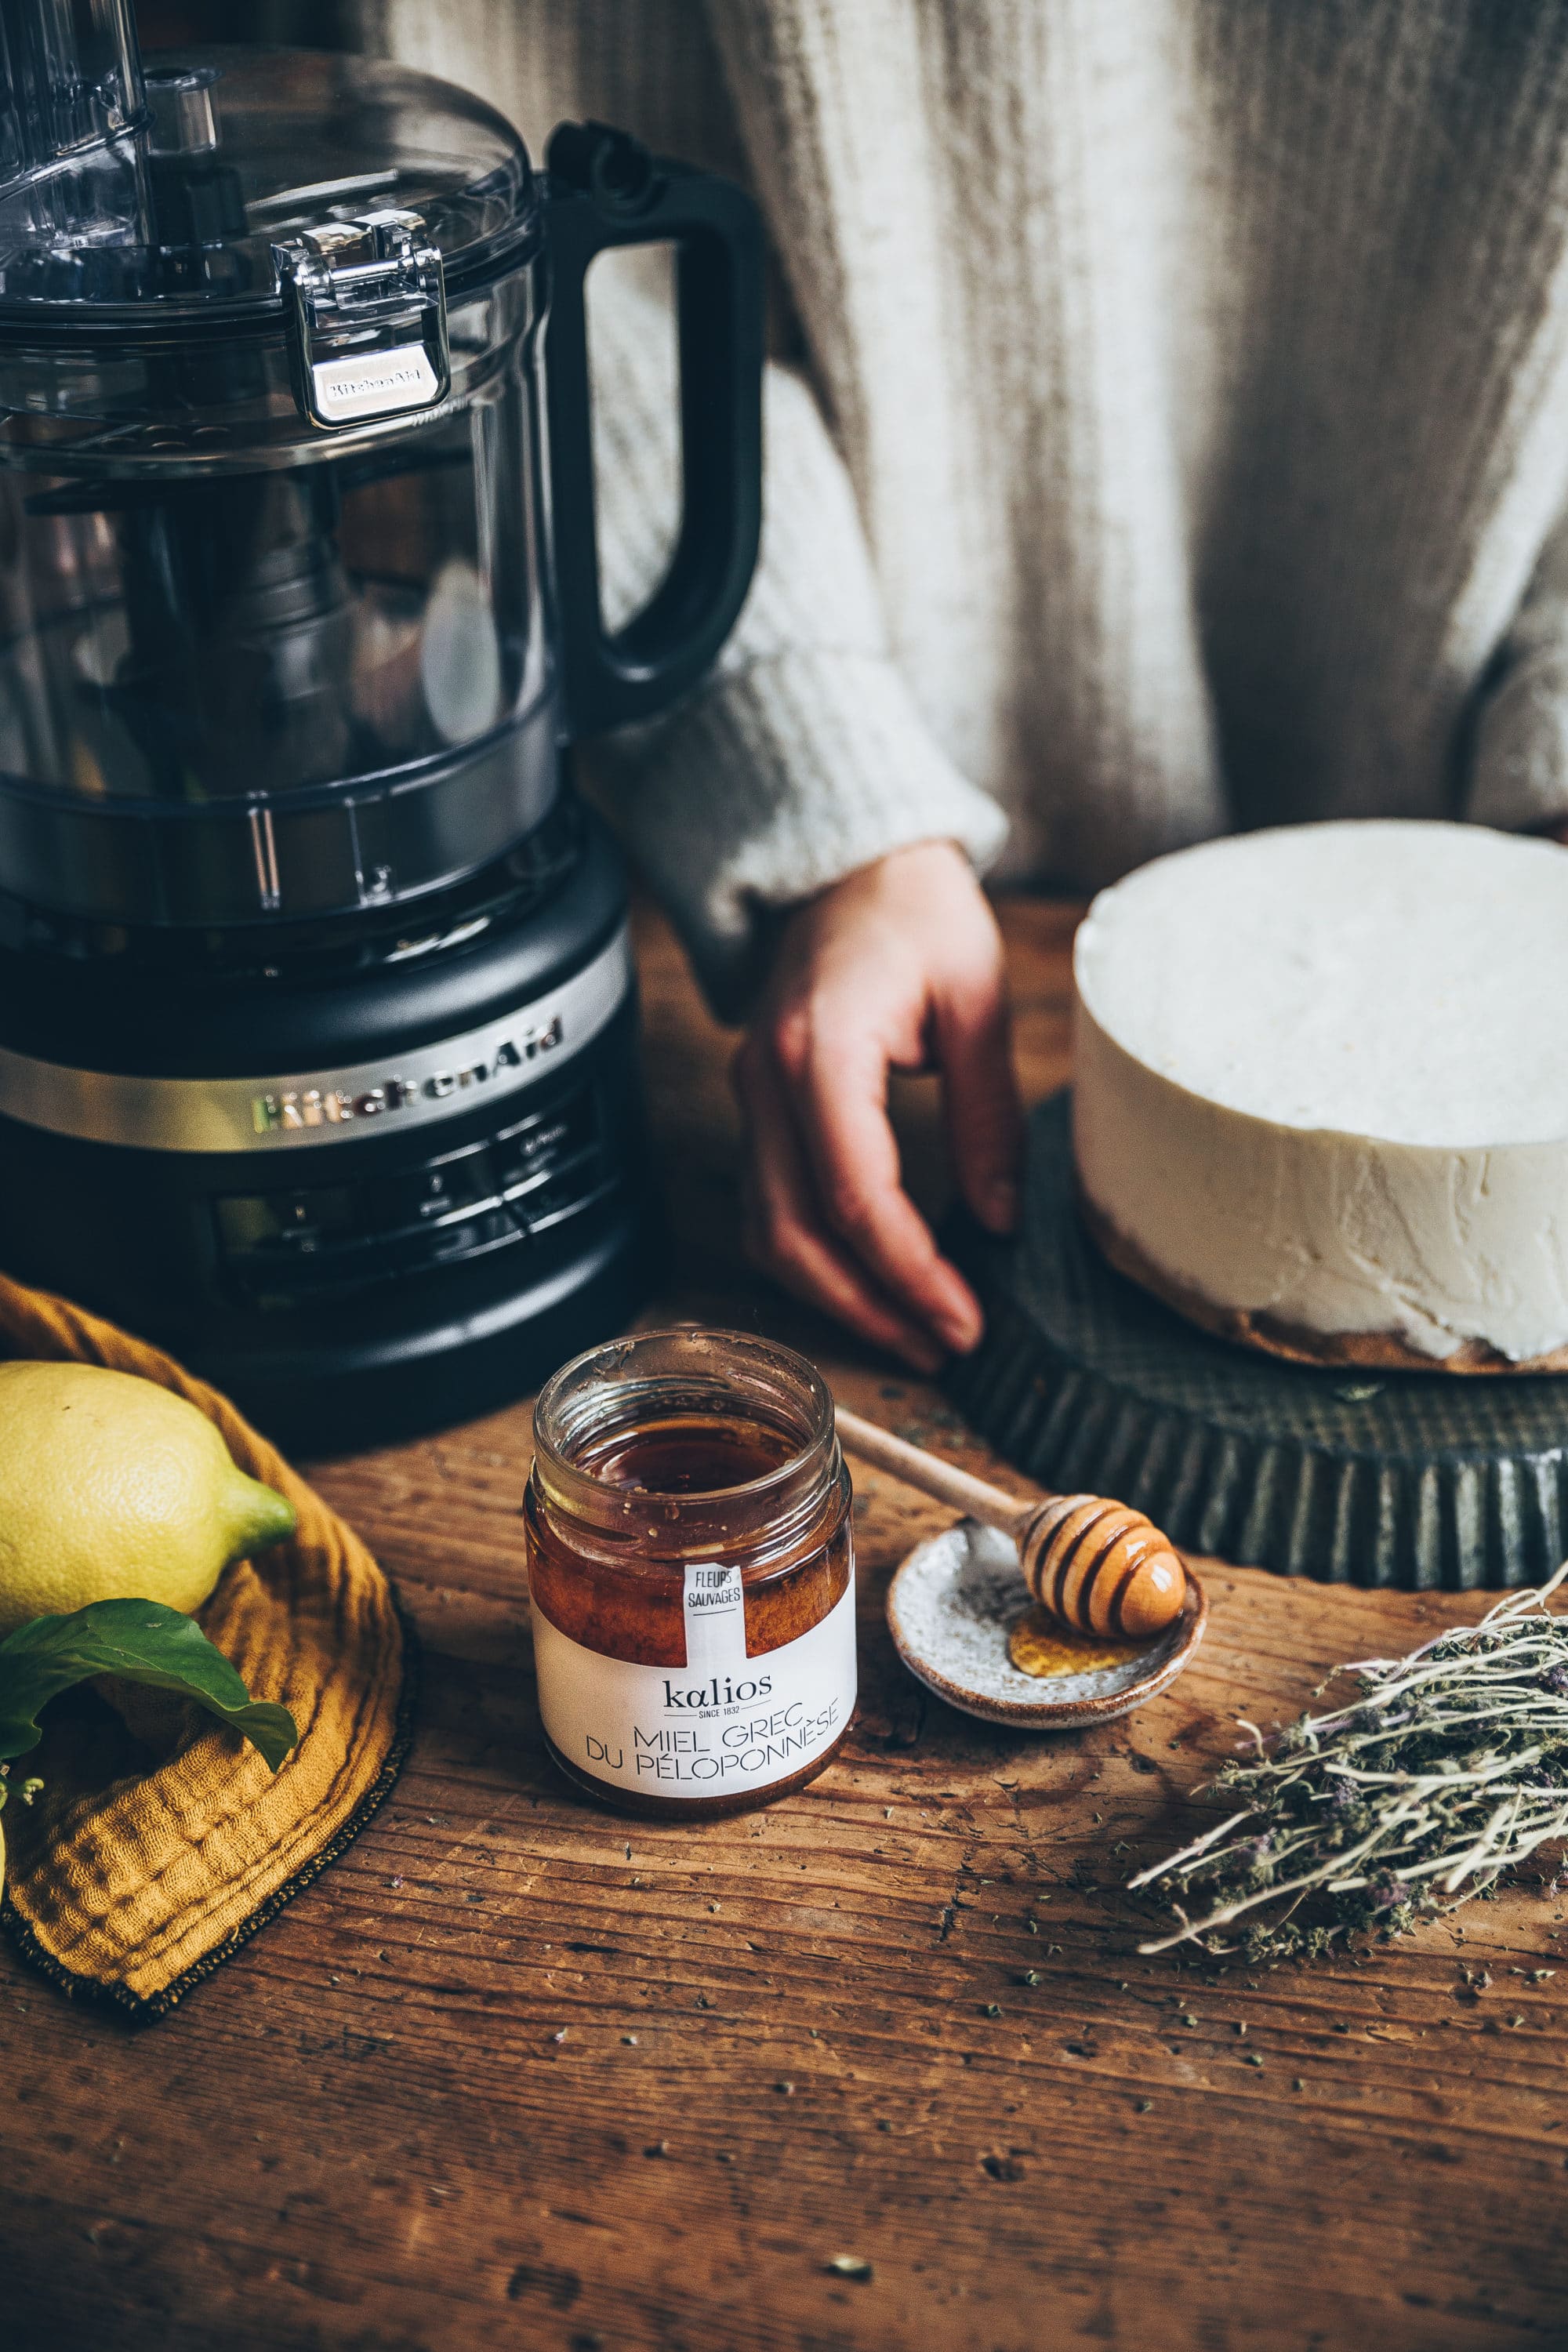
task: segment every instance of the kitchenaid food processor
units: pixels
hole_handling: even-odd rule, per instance
[[[729,183],[663,162],[603,125],[563,126],[537,173],[515,131],[480,100],[394,65],[320,52],[216,48],[139,58],[128,0],[27,0],[0,27],[0,1265],[110,1314],[211,1377],[273,1433],[321,1448],[456,1418],[520,1391],[628,1316],[642,1288],[657,1213],[647,1171],[623,880],[613,845],[564,773],[571,741],[660,710],[701,675],[737,615],[755,560],[760,506],[761,241],[754,207]],[[675,247],[684,508],[668,574],[642,613],[613,634],[601,614],[584,280],[596,253],[654,241]]]

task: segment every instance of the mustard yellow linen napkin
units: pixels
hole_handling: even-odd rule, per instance
[[[292,1539],[228,1570],[199,1617],[209,1638],[238,1669],[253,1697],[279,1701],[293,1713],[300,1740],[275,1777],[255,1748],[192,1708],[128,1692],[122,1717],[95,1698],[58,1702],[43,1745],[24,1761],[46,1784],[33,1808],[12,1803],[5,1814],[9,1865],[1,1916],[21,1953],[68,1994],[102,2000],[142,2020],[159,2015],[232,1953],[352,1841],[389,1791],[408,1746],[414,1652],[384,1574],[363,1544],[224,1399],[159,1352],[66,1302],[0,1277],[0,1357],[82,1360],[147,1377],[191,1400],[217,1424],[240,1467],[289,1496],[299,1516]]]

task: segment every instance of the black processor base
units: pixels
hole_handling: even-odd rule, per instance
[[[197,1347],[188,1368],[212,1383],[282,1450],[300,1459],[322,1459],[433,1433],[496,1411],[532,1392],[570,1357],[627,1328],[650,1289],[658,1226],[650,1203],[630,1207],[563,1269],[542,1282],[463,1303],[449,1301],[423,1327],[405,1322],[383,1339],[317,1339],[300,1351],[245,1349],[229,1358]]]
[[[536,1085],[404,1135],[391,1123],[284,1156],[142,1150],[59,1136],[0,1117],[0,1264],[17,1279],[63,1295],[157,1346],[218,1389],[284,1450],[319,1458],[450,1426],[526,1395],[571,1356],[625,1328],[652,1285],[663,1224],[643,1111],[635,1003],[628,1000],[585,1051]]]

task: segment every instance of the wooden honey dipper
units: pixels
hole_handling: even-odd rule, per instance
[[[1068,1628],[1102,1637],[1143,1642],[1165,1629],[1184,1606],[1186,1570],[1163,1533],[1142,1513],[1115,1501],[1090,1496],[1042,1496],[1024,1502],[842,1407],[836,1406],[837,1431],[845,1448],[907,1484],[1014,1538],[1026,1580],[1037,1600]]]

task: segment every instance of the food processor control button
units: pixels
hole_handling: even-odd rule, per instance
[[[395,1264],[406,1275],[472,1257],[519,1242],[518,1227],[503,1208],[495,1205],[468,1213],[461,1213],[424,1230],[401,1233],[391,1244]]]
[[[485,1205],[497,1205],[500,1188],[489,1152],[482,1146],[449,1156],[367,1187],[369,1219],[378,1232],[389,1234],[426,1229]]]
[[[510,1199],[546,1180],[554,1171],[595,1143],[597,1132],[592,1095],[585,1088],[549,1110],[541,1112],[500,1134],[492,1148],[500,1188]]]
[[[551,1177],[548,1182],[528,1193],[513,1213],[525,1219],[531,1235],[546,1234],[599,1202],[616,1188],[616,1179],[602,1177],[600,1158],[596,1150]]]
[[[212,1203],[223,1288],[257,1307],[286,1307],[374,1280],[384,1261],[365,1232],[355,1188],[337,1185],[263,1195],[220,1197]]]
[[[361,1242],[364,1231],[354,1188],[338,1186],[304,1189],[259,1196],[226,1196],[214,1202],[219,1240],[224,1255],[231,1258],[262,1256],[275,1264],[291,1263]]]

